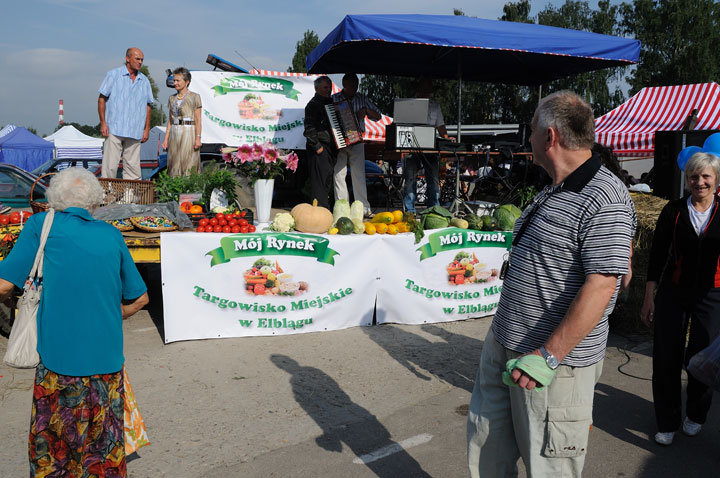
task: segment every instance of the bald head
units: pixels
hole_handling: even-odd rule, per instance
[[[131,47],[126,50],[126,65],[131,74],[135,74],[139,71],[142,66],[144,60],[144,56],[142,51],[138,48],[134,47]]]

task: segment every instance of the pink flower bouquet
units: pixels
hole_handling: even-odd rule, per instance
[[[266,142],[261,145],[256,143],[252,145],[243,145],[236,149],[232,148],[223,148],[223,157],[225,162],[233,165],[240,170],[242,174],[251,179],[253,184],[259,179],[273,179],[284,174],[285,170],[296,171],[298,164],[298,155],[294,152],[288,152],[276,148],[273,144]]]

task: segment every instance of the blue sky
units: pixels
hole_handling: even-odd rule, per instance
[[[164,69],[185,66],[191,69],[211,69],[204,62],[208,53],[213,53],[246,68],[251,68],[235,51],[241,52],[256,68],[286,71],[291,62],[296,43],[307,29],[315,31],[322,40],[347,14],[391,13],[451,14],[454,7],[469,15],[493,19],[500,17],[506,0],[453,0],[447,3],[435,0],[295,1],[286,0],[264,1],[207,0],[203,1],[127,0],[122,1],[88,0],[27,0],[3,5],[3,27],[0,36],[0,127],[9,123],[36,128],[41,135],[50,134],[58,123],[58,99],[64,99],[65,121],[97,125],[97,90],[107,70],[122,65],[126,47],[139,46],[145,54],[145,64],[160,87],[159,101],[164,105],[173,90],[164,86]],[[537,1],[533,2],[533,15],[548,3],[560,5],[560,1]]]

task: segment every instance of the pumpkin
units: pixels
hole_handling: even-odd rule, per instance
[[[304,203],[298,204],[290,211],[295,221],[295,230],[300,232],[321,234],[327,232],[333,224],[333,215],[328,209],[317,205],[317,200],[313,200],[313,204]]]

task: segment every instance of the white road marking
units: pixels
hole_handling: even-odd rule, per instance
[[[352,463],[359,464],[367,464],[386,457],[390,455],[409,448],[429,442],[434,437],[429,434],[421,434],[387,446],[366,454],[360,456],[354,459]]]
[[[134,329],[133,332],[144,332],[148,331],[157,330],[156,327],[145,327],[147,328]]]

